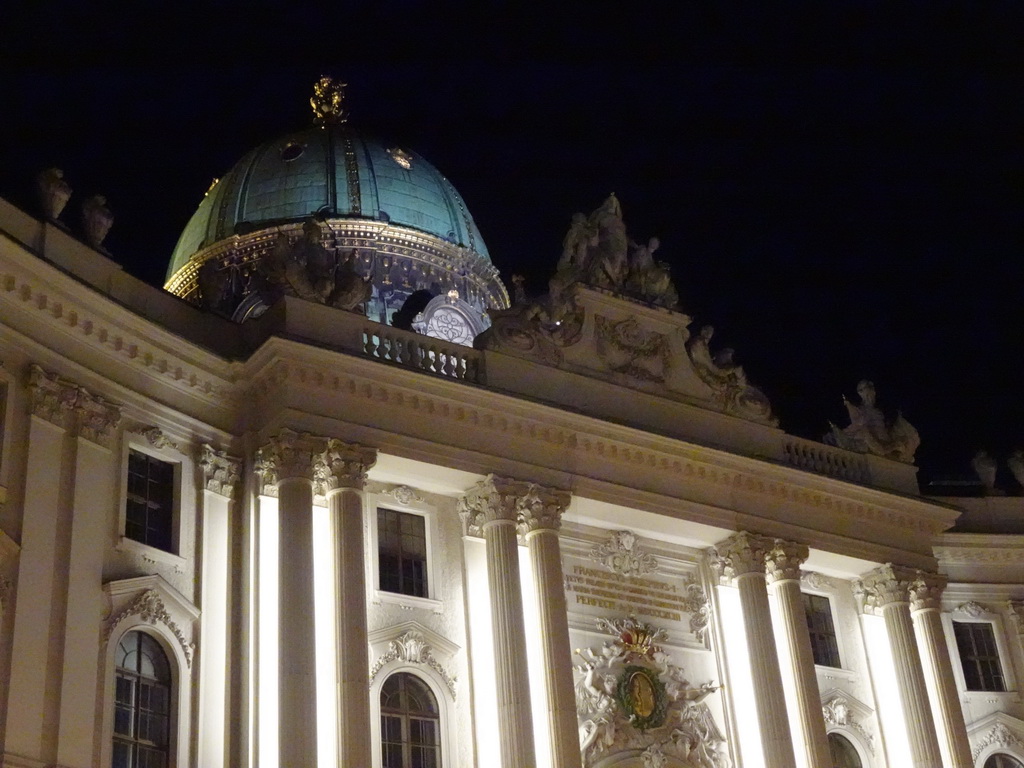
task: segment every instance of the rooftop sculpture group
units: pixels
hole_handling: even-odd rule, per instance
[[[887,420],[882,412],[876,405],[876,391],[873,382],[863,379],[856,387],[861,401],[859,405],[850,402],[844,395],[843,401],[850,418],[850,425],[841,429],[830,422],[830,432],[823,437],[825,443],[860,453],[868,453],[908,463],[913,463],[915,453],[920,443],[918,431],[898,412],[894,420]]]

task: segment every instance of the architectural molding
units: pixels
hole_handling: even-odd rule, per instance
[[[229,499],[235,499],[240,479],[241,467],[241,460],[215,449],[210,444],[204,444],[200,446],[198,465],[203,474],[203,489],[216,493]]]
[[[401,661],[425,666],[432,670],[444,681],[453,700],[455,700],[457,691],[457,677],[446,668],[434,655],[434,649],[423,632],[416,629],[410,629],[389,642],[387,651],[379,656],[370,668],[369,681],[371,686],[376,677],[387,665],[397,661]]]
[[[115,628],[128,618],[137,617],[142,621],[151,625],[163,624],[180,645],[187,663],[191,667],[196,644],[189,641],[169,611],[159,590],[155,588],[149,588],[141,592],[127,605],[104,622],[101,636],[104,643],[108,642]]]
[[[995,747],[999,749],[1012,750],[1019,755],[1024,753],[1024,738],[1019,731],[1012,729],[1006,722],[998,721],[987,730],[980,738],[972,739],[972,760],[977,761],[988,748]]]
[[[822,697],[822,714],[825,721],[827,730],[838,729],[847,729],[857,734],[861,739],[870,753],[875,754],[875,741],[873,733],[864,725],[874,713],[869,707],[847,693],[837,689],[833,689],[824,693]]]
[[[628,530],[612,531],[604,542],[593,547],[589,553],[589,559],[622,576],[629,577],[641,577],[658,572],[659,563],[657,559],[640,545],[638,535]]]

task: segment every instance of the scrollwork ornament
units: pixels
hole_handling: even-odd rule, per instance
[[[659,562],[639,544],[639,537],[630,530],[613,531],[606,541],[594,547],[589,553],[590,559],[625,577],[639,577],[657,572]]]
[[[186,659],[187,664],[191,666],[194,649],[194,644],[188,642],[183,633],[171,616],[157,591],[152,588],[139,595],[128,605],[117,614],[109,619],[104,626],[102,637],[104,642],[109,641],[112,632],[121,622],[130,617],[137,616],[143,621],[152,625],[163,623],[176,639],[181,647]]]
[[[383,495],[392,497],[395,501],[404,506],[408,506],[414,503],[421,503],[425,500],[418,492],[406,485],[399,485],[383,492]]]
[[[1013,621],[1013,625],[1018,634],[1024,635],[1024,601],[1014,600],[1009,600],[1006,605],[1009,615]]]
[[[204,485],[205,489],[230,499],[234,498],[240,478],[241,460],[227,455],[207,444],[203,444],[200,448],[199,466],[203,473]]]
[[[989,747],[994,746],[1005,749],[1013,749],[1024,752],[1024,741],[1003,723],[998,721],[975,746],[972,752],[972,760],[977,761],[983,751]]]
[[[371,685],[376,677],[384,667],[393,662],[400,661],[427,666],[440,676],[446,684],[453,701],[456,697],[457,677],[451,674],[433,655],[433,649],[426,641],[422,633],[411,629],[389,643],[388,650],[377,659],[371,669],[369,679]]]
[[[968,601],[957,606],[956,610],[976,619],[992,612],[987,607],[982,604],[975,601]]]

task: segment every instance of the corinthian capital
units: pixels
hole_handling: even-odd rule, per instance
[[[347,443],[337,439],[330,439],[321,458],[323,473],[322,478],[325,494],[335,490],[346,489],[362,490],[365,485],[368,470],[375,464],[377,456],[376,449],[352,443]]]
[[[200,447],[199,466],[203,473],[204,488],[230,499],[234,498],[240,477],[241,461],[213,448],[209,444],[204,444]]]
[[[75,435],[109,448],[113,433],[121,418],[120,409],[115,405],[88,391],[74,382],[32,365],[29,370],[30,409],[33,414],[65,429],[72,430]]]
[[[470,488],[459,501],[458,508],[463,521],[465,534],[479,537],[486,525],[502,521],[517,523],[520,499],[524,496],[530,485],[526,483],[512,479],[490,475]]]
[[[920,572],[904,567],[887,564],[873,570],[854,583],[854,593],[858,598],[865,613],[878,613],[886,606],[911,602],[911,587]]]
[[[566,491],[547,488],[531,483],[518,501],[518,522],[519,532],[524,536],[534,532],[545,530],[558,531],[561,524],[561,517],[571,501],[571,494]]]
[[[790,580],[800,581],[801,576],[800,566],[806,561],[809,553],[808,547],[804,545],[775,538],[772,548],[765,553],[765,570],[769,584],[779,581]]]
[[[79,387],[75,410],[77,431],[78,436],[109,448],[115,430],[121,419],[121,413],[119,408],[100,397],[92,394]]]
[[[912,612],[926,609],[941,610],[941,595],[947,583],[947,579],[937,574],[918,571],[915,578],[911,582],[908,589]]]
[[[321,463],[321,458],[327,447],[327,439],[305,433],[299,434],[287,428],[282,430],[256,453],[256,471],[261,475],[265,494],[276,495],[276,485],[283,480],[295,478],[313,480],[315,467]]]
[[[740,576],[753,573],[765,574],[765,557],[775,544],[771,538],[745,532],[739,532],[713,547],[709,554],[710,563],[723,583],[727,583]]]

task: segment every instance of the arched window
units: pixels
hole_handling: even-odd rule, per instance
[[[123,636],[115,652],[115,706],[112,768],[166,768],[169,762],[170,740],[171,676],[168,658],[156,640],[145,632],[131,631]]]
[[[1013,757],[1004,753],[998,753],[990,756],[984,763],[984,768],[1024,768],[1024,764]]]
[[[382,686],[380,696],[381,714],[382,768],[441,768],[440,744],[440,725],[437,701],[427,684],[414,675],[407,673],[396,673],[388,678]]]
[[[835,768],[862,768],[863,764],[853,744],[846,738],[836,733],[831,733],[827,736],[829,745],[831,761]]]

